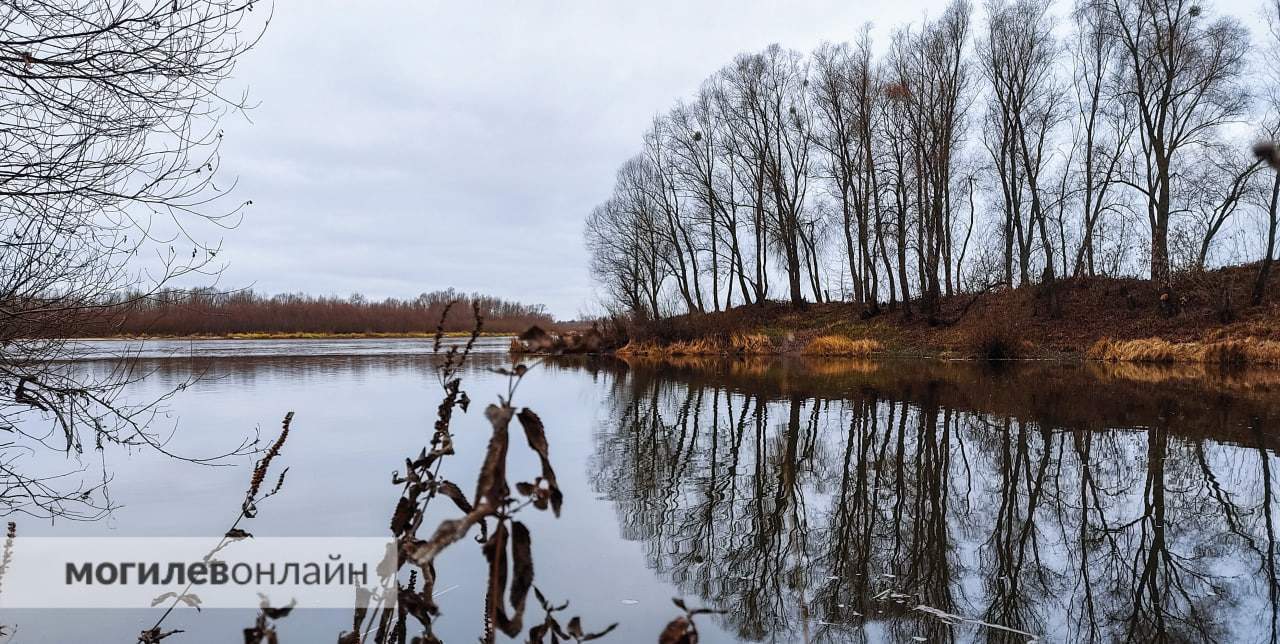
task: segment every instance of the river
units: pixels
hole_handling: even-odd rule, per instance
[[[1280,426],[1280,373],[1224,372],[1194,367],[1032,363],[994,367],[965,362],[763,359],[638,362],[579,357],[535,361],[513,400],[543,417],[564,501],[562,515],[528,512],[538,588],[591,628],[620,623],[604,641],[650,642],[677,612],[670,598],[727,611],[697,618],[703,641],[941,642],[996,641],[1280,641],[1280,509],[1276,429]],[[173,453],[196,458],[228,452],[259,430],[269,440],[287,411],[296,413],[280,462],[290,468],[285,487],[245,526],[260,536],[384,536],[400,490],[390,480],[429,441],[440,392],[430,340],[342,340],[91,342],[81,368],[106,373],[127,352],[138,380],[126,395],[145,402],[176,390],[150,422]],[[248,455],[204,466],[139,449],[110,448],[72,461],[37,454],[29,466],[83,470],[83,478],[110,476],[111,515],[94,521],[16,519],[22,535],[220,536],[235,518],[254,461]],[[475,406],[452,421],[458,453],[445,464],[445,473],[470,491],[490,433],[480,407],[508,390],[506,338],[482,338],[461,377]],[[436,633],[447,642],[474,641],[481,631],[486,568],[479,546],[466,539],[449,550],[438,568]],[[151,611],[105,610],[0,612],[0,623],[18,626],[14,642],[131,641],[156,617]],[[252,612],[179,610],[165,625],[186,630],[165,643],[239,641]],[[283,642],[333,641],[351,623],[349,611],[299,610],[279,622]],[[513,441],[511,469],[536,475],[537,462],[520,440]],[[432,519],[451,516],[444,504],[435,504]],[[532,600],[526,625],[541,619]]]

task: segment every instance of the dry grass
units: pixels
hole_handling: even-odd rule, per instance
[[[523,354],[528,352],[523,342],[517,337],[513,337],[510,342],[508,351],[512,354]]]
[[[616,353],[623,356],[648,357],[660,358],[674,356],[697,356],[720,355],[727,352],[725,347],[720,343],[711,339],[699,339],[687,341],[678,341],[664,345],[653,342],[641,342],[633,341],[619,349]]]
[[[802,355],[815,356],[864,357],[883,350],[883,346],[879,341],[872,339],[854,339],[837,335],[824,335],[816,338],[807,343],[802,351]]]
[[[667,355],[680,356],[694,356],[717,355],[725,353],[725,347],[719,342],[713,339],[707,338],[698,338],[700,339],[685,341],[678,341],[670,344],[664,347]]]
[[[677,356],[715,356],[735,354],[750,355],[760,355],[775,354],[779,351],[764,334],[734,334],[727,342],[714,338],[702,338],[691,340],[680,340],[665,344],[652,341],[632,341],[615,353],[623,356],[663,358]]]
[[[636,341],[634,339],[615,351],[616,355],[627,357],[639,357],[660,356],[659,346],[653,343]]]
[[[1157,338],[1148,338],[1139,340],[1119,341],[1104,339],[1095,342],[1086,353],[1086,358],[1111,362],[1155,362],[1162,363],[1185,362],[1189,363],[1200,362],[1198,358],[1200,347],[1198,343],[1173,343]]]
[[[1205,343],[1201,342],[1172,343],[1158,338],[1148,338],[1139,340],[1117,341],[1108,339],[1098,340],[1085,355],[1090,359],[1114,362],[1133,362],[1280,365],[1280,342],[1251,338],[1219,340]]]
[[[753,334],[738,333],[731,335],[730,342],[730,346],[733,351],[737,353],[749,355],[764,355],[778,353],[777,349],[766,335],[757,333]]]

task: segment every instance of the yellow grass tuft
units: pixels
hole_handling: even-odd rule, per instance
[[[817,356],[833,356],[856,357],[867,356],[884,349],[881,343],[873,339],[853,339],[843,336],[827,335],[815,338],[808,343],[802,351],[802,355]]]
[[[1113,362],[1197,363],[1206,364],[1233,364],[1280,365],[1280,342],[1250,338],[1219,340],[1206,343],[1198,342],[1172,343],[1158,338],[1137,339],[1139,340],[1117,341],[1107,339],[1099,340],[1085,354],[1090,359]]]
[[[705,338],[687,341],[678,341],[666,346],[665,348],[667,355],[680,356],[693,356],[716,355],[721,354],[725,352],[724,347],[718,342],[714,340]]]
[[[698,339],[687,341],[679,341],[666,345],[662,345],[652,342],[630,342],[616,352],[618,355],[642,357],[697,356],[720,355],[726,353],[725,347],[720,343],[711,339]]]
[[[773,345],[768,336],[761,334],[742,334],[734,333],[730,339],[730,347],[733,352],[749,355],[759,355],[777,353],[777,349]]]
[[[652,356],[659,356],[662,354],[661,347],[653,343],[644,342],[631,341],[616,351],[616,355],[627,356],[637,356],[641,357]]]

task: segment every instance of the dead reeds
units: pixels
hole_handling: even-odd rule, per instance
[[[1099,340],[1086,352],[1086,357],[1093,360],[1116,362],[1189,363],[1230,365],[1280,365],[1280,342],[1256,339],[1250,338],[1216,340],[1207,342],[1186,342],[1176,343],[1157,338],[1150,338],[1120,341],[1108,339]]]
[[[779,353],[779,350],[769,337],[763,334],[734,334],[725,339],[710,337],[687,340],[678,340],[664,344],[652,341],[632,341],[618,350],[616,354],[627,357],[637,357],[660,358],[688,356],[770,355]]]
[[[824,335],[815,338],[807,343],[801,353],[807,356],[848,357],[866,357],[883,350],[883,346],[878,340],[866,338],[855,339],[839,335]]]

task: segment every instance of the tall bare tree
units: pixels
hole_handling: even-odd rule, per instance
[[[1094,0],[1082,0],[1073,11],[1075,26],[1071,50],[1076,114],[1073,120],[1072,157],[1076,161],[1071,178],[1075,198],[1079,204],[1079,223],[1081,238],[1074,261],[1073,274],[1097,275],[1098,236],[1104,224],[1104,216],[1117,210],[1122,187],[1119,183],[1125,146],[1135,127],[1134,115],[1122,108],[1112,94],[1115,88],[1112,81],[1124,61],[1116,30],[1109,22],[1114,16],[1105,5]]]
[[[1266,89],[1263,93],[1263,134],[1270,142],[1255,148],[1255,154],[1268,163],[1275,172],[1270,178],[1265,194],[1259,204],[1266,217],[1266,230],[1264,240],[1264,252],[1251,294],[1251,304],[1258,305],[1263,303],[1275,258],[1278,229],[1280,225],[1280,153],[1273,142],[1280,138],[1280,59],[1280,0],[1271,0],[1263,7],[1268,32],[1262,58],[1262,69],[1266,70]]]
[[[932,319],[937,317],[944,286],[948,294],[954,290],[952,256],[952,194],[957,159],[964,136],[965,114],[971,88],[969,65],[965,53],[971,11],[967,0],[954,0],[936,22],[926,24],[918,33],[902,32],[891,54],[891,81],[910,132],[910,155],[913,168],[916,240],[920,289],[924,311]]]
[[[1172,216],[1182,205],[1174,203],[1178,165],[1184,154],[1214,139],[1221,127],[1240,118],[1248,108],[1248,96],[1241,82],[1248,39],[1246,29],[1232,17],[1210,18],[1204,4],[1187,0],[1107,0],[1112,16],[1108,22],[1124,52],[1125,63],[1116,78],[1115,91],[1122,105],[1136,116],[1138,139],[1132,151],[1134,160],[1127,183],[1142,195],[1150,229],[1150,278],[1164,288],[1171,284],[1169,237]]]
[[[865,27],[858,41],[853,47],[846,44],[825,44],[815,52],[811,86],[816,119],[814,142],[824,153],[826,173],[838,202],[846,259],[853,285],[855,301],[875,308],[878,298],[877,259],[874,252],[877,236],[881,231],[881,194],[875,149],[883,111],[882,83],[872,57],[869,27]]]
[[[1051,134],[1063,117],[1061,88],[1055,76],[1058,47],[1053,35],[1048,0],[991,0],[987,5],[987,32],[978,47],[982,70],[989,87],[985,140],[999,181],[1004,218],[1003,237],[1005,282],[1014,285],[1013,263],[1016,244],[1020,282],[1030,282],[1031,258],[1034,237],[1038,234],[1044,258],[1042,279],[1049,281],[1055,277],[1054,246],[1048,235],[1048,214],[1051,198],[1046,179],[1052,153]]]

